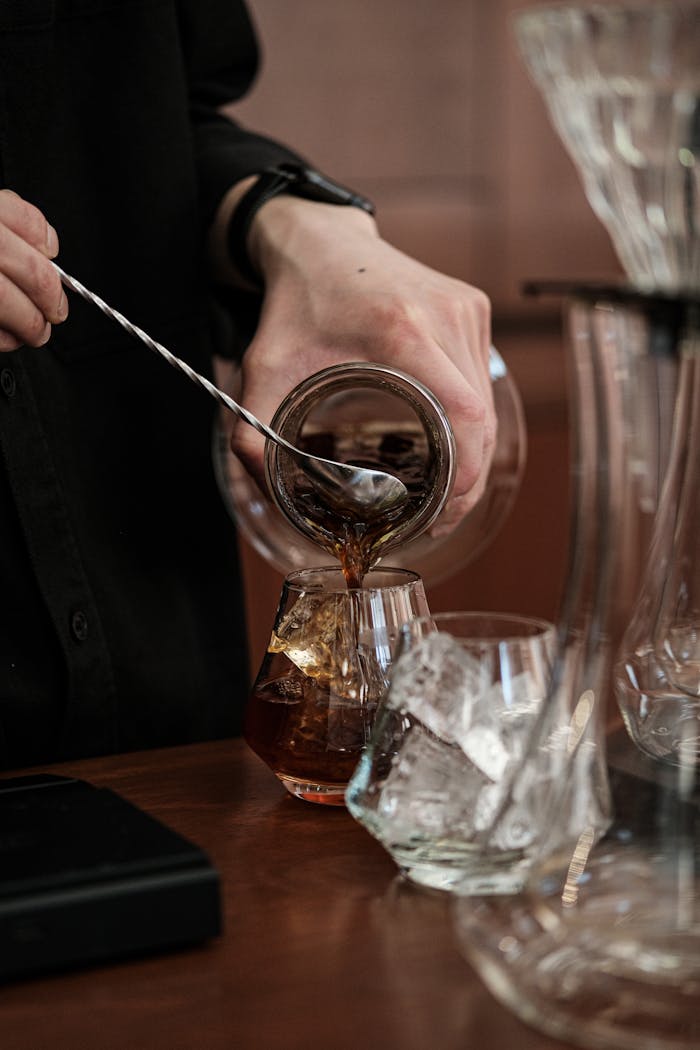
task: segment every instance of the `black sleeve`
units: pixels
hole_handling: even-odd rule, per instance
[[[178,6],[183,50],[190,92],[190,108],[198,173],[202,219],[206,225],[210,223],[221,199],[231,185],[243,178],[283,161],[300,161],[300,156],[284,145],[268,137],[249,131],[219,112],[220,107],[243,97],[253,84],[259,68],[260,52],[251,18],[242,0],[179,0]]]

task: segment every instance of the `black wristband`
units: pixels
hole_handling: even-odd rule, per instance
[[[230,218],[227,233],[227,243],[229,256],[240,275],[254,285],[260,285],[260,277],[252,267],[246,247],[247,237],[252,220],[260,207],[275,196],[285,193],[320,202],[358,207],[373,215],[375,211],[373,203],[353,190],[343,186],[317,171],[300,164],[284,163],[262,172],[252,186],[241,198]]]

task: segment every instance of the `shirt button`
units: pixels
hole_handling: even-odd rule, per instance
[[[71,618],[71,632],[76,641],[81,642],[85,641],[88,635],[88,621],[86,615],[81,610],[74,612]]]
[[[11,398],[15,396],[16,390],[16,382],[14,374],[12,370],[4,367],[0,373],[0,387],[7,398]]]

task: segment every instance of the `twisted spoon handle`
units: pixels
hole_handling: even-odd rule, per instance
[[[60,277],[63,284],[97,307],[106,315],[120,324],[124,329],[162,357],[173,367],[181,371],[192,381],[200,386],[221,403],[242,418],[262,434],[290,448],[287,442],[203,376],[194,370],[185,362],[170,352],[167,348],[150,337],[147,333],[131,322],[117,310],[111,307],[95,293],[89,290],[76,279],[65,272],[54,261],[53,265]]]
[[[326,500],[346,510],[348,499],[361,509],[364,521],[367,514],[382,514],[385,509],[402,505],[408,497],[407,489],[401,480],[384,472],[335,462],[301,451],[241,406],[207,379],[201,375],[96,295],[54,263],[53,264],[64,285],[88,301],[159,355],[169,364],[185,374],[191,380],[261,433],[283,447],[302,465],[305,472],[313,481]]]

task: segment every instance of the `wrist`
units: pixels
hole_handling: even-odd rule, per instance
[[[263,284],[272,278],[279,269],[296,263],[305,258],[322,258],[328,244],[350,248],[357,238],[378,237],[378,231],[374,217],[367,212],[353,207],[344,208],[287,196],[280,196],[262,206],[252,221],[247,237],[247,249],[251,267],[259,276],[258,283]]]
[[[238,198],[228,223],[227,242],[229,257],[235,268],[249,284],[261,284],[265,274],[266,249],[275,245],[275,229],[287,226],[301,215],[317,214],[319,204],[321,213],[330,209],[334,212],[356,213],[367,218],[374,214],[374,205],[368,199],[322,174],[299,164],[283,164],[262,173]],[[297,208],[295,203],[312,203],[316,206],[311,213],[308,208]]]

